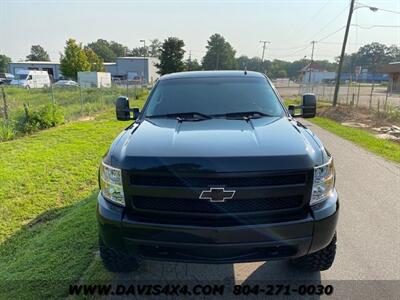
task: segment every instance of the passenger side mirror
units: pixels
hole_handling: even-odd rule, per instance
[[[304,94],[302,100],[302,117],[305,118],[314,118],[316,114],[316,97],[314,94],[308,93],[306,94]]]
[[[303,95],[302,101],[302,105],[289,105],[288,107],[288,111],[291,116],[294,117],[312,118],[315,117],[316,113],[316,98],[314,94],[308,93]],[[297,109],[297,114],[296,112]]]
[[[131,109],[129,105],[129,99],[126,97],[122,96],[117,98],[115,105],[116,105],[116,114],[117,120],[124,121],[132,120],[136,120],[139,116],[140,112],[139,108],[135,108]],[[133,117],[131,117],[131,112],[133,112]]]
[[[116,114],[117,120],[124,121],[131,120],[130,113],[129,101],[127,97],[124,97],[120,96],[122,97],[118,97],[116,101]]]

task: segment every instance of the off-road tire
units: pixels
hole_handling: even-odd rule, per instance
[[[105,267],[108,271],[118,273],[123,273],[130,272],[134,271],[138,269],[140,265],[138,259],[137,259],[122,252],[114,250],[106,246],[103,241],[99,237],[99,246],[100,256]]]
[[[335,234],[328,246],[314,253],[297,258],[291,260],[292,265],[293,265],[298,269],[305,271],[321,271],[328,270],[332,265],[334,261],[336,252],[336,234]]]

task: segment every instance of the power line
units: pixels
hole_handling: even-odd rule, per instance
[[[293,52],[286,55],[280,55],[281,58],[296,56],[298,55],[294,55],[309,48],[310,46],[310,44],[308,45],[307,46]]]
[[[327,0],[318,10],[312,17],[307,18],[307,21],[303,23],[303,25],[297,30],[291,33],[289,36],[290,37],[294,36],[294,34],[298,35],[300,33],[305,30],[306,25],[308,25],[311,21],[315,21],[315,19],[320,13],[331,1],[329,0]]]
[[[380,28],[400,28],[400,25],[363,25],[355,24],[351,24],[352,27],[357,27],[362,29],[366,29],[369,30],[367,29]]]
[[[300,45],[287,48],[268,48],[271,50],[290,50],[299,49],[309,45],[309,43],[305,43]]]
[[[320,42],[328,38],[337,33],[346,27],[347,26],[343,26],[341,27],[328,35],[318,40],[318,42]]]
[[[346,6],[343,10],[338,13],[340,14],[335,15],[335,17],[330,21],[325,25],[316,33],[310,38],[313,39],[324,30],[331,24],[336,21],[339,16],[340,16],[348,9],[349,5],[346,5]]]
[[[400,14],[400,11],[398,11],[390,10],[378,7],[375,7],[368,5],[365,4],[360,2],[356,2],[356,4],[361,5],[361,7],[367,7],[375,11],[382,11],[391,13],[396,14]]]

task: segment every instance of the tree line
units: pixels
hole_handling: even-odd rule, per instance
[[[212,34],[207,42],[206,53],[200,62],[190,57],[185,60],[185,44],[183,40],[176,37],[169,37],[162,42],[157,39],[150,40],[150,44],[130,49],[126,46],[114,41],[109,41],[102,39],[83,45],[72,39],[68,40],[60,59],[61,71],[66,77],[75,78],[78,71],[104,71],[104,62],[115,62],[116,58],[125,56],[132,57],[143,56],[158,57],[160,61],[157,65],[160,75],[174,72],[204,70],[230,70],[245,69],[265,73],[272,78],[297,78],[300,70],[309,64],[310,60],[304,58],[292,62],[278,59],[262,61],[260,57],[250,57],[243,55],[236,58],[236,52],[232,45],[220,34]],[[400,60],[400,48],[395,45],[388,46],[374,42],[360,47],[358,51],[345,56],[343,68],[343,72],[354,72],[355,66],[359,66],[375,73],[379,66],[387,63]],[[32,45],[30,53],[25,59],[31,61],[51,61],[48,53],[39,45]],[[338,58],[333,62],[326,60],[317,60],[313,63],[328,71],[336,71]],[[7,64],[11,61],[6,55],[0,55],[0,72],[7,72]]]

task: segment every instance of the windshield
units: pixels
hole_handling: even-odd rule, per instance
[[[262,78],[241,77],[239,78],[201,78],[169,79],[160,82],[155,89],[150,99],[145,112],[145,117],[169,114],[176,114],[194,112],[206,115],[222,115],[243,112],[258,112],[270,116],[282,116],[284,112],[280,104],[276,95],[266,80]]]
[[[26,80],[27,76],[27,74],[16,74],[15,77],[16,80]]]

